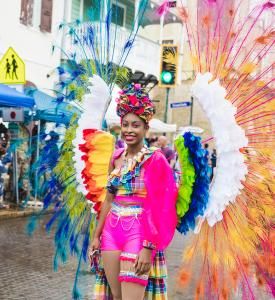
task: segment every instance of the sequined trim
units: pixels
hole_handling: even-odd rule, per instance
[[[145,248],[152,249],[150,250],[155,250],[156,249],[156,245],[149,241],[145,240],[144,239],[142,246]]]
[[[125,216],[137,216],[141,214],[143,209],[142,206],[138,205],[124,206],[122,206],[114,202],[113,201],[111,208],[111,212],[120,217]]]
[[[130,271],[127,271],[121,270],[119,276],[119,281],[134,282],[135,282],[142,285],[147,285],[149,276],[147,275],[138,275],[134,272]]]
[[[135,262],[136,258],[137,258],[137,254],[130,253],[128,252],[122,252],[120,256],[120,260],[129,261]]]

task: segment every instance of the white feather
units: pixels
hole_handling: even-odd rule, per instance
[[[226,94],[226,90],[222,87],[217,79],[209,83],[212,78],[212,74],[207,73],[205,74],[198,74],[195,82],[192,87],[193,94],[198,100],[206,114],[211,124],[212,130],[216,145],[218,157],[214,180],[210,188],[209,201],[203,219],[207,219],[209,225],[212,226],[223,218],[222,214],[231,201],[233,203],[243,187],[241,183],[248,171],[244,161],[244,158],[239,149],[247,146],[248,142],[244,131],[237,123],[234,116],[236,112],[236,108],[225,98]],[[199,225],[195,231],[199,232]]]
[[[85,167],[85,162],[80,158],[84,155],[79,149],[79,145],[85,143],[83,136],[83,130],[88,129],[101,129],[105,111],[106,106],[110,98],[110,93],[109,89],[107,85],[103,79],[97,75],[94,75],[89,81],[91,84],[90,90],[90,94],[84,95],[82,104],[83,112],[81,116],[78,121],[78,126],[76,130],[76,136],[72,143],[73,143],[74,151],[73,161],[76,174],[76,179],[79,184],[77,188],[77,191],[87,196],[87,191],[83,182],[81,173]]]

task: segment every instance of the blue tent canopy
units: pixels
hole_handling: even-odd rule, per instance
[[[15,107],[32,107],[36,104],[33,98],[17,91],[17,90],[8,86],[1,84],[0,85],[0,106]]]
[[[35,100],[36,106],[36,111],[37,113],[35,118],[46,121],[65,124],[69,124],[71,117],[75,114],[80,115],[80,110],[74,106],[69,103],[64,102],[58,103],[55,98],[48,95],[38,90],[34,90],[30,89],[31,90],[27,90],[27,94],[31,94]]]

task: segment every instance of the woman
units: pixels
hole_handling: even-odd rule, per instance
[[[166,299],[166,290],[163,278],[165,263],[162,251],[167,247],[173,237],[177,221],[176,212],[176,201],[177,191],[172,172],[165,158],[159,150],[148,148],[143,143],[146,133],[149,128],[149,121],[152,117],[154,112],[153,105],[147,94],[136,84],[132,84],[122,91],[117,102],[117,113],[121,118],[121,135],[127,145],[126,149],[119,149],[115,151],[110,166],[110,173],[107,188],[107,196],[100,213],[99,220],[91,246],[92,250],[100,250],[104,269],[112,294],[112,300],[140,300],[149,295],[151,299]],[[97,299],[111,299],[101,294]],[[154,282],[149,278],[155,278]]]

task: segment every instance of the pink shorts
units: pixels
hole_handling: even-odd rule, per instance
[[[119,216],[110,211],[106,219],[105,223],[101,237],[101,251],[114,251],[116,250],[124,252],[134,253],[138,253],[142,248],[142,237],[140,221],[140,216]]]
[[[141,220],[142,207],[140,206],[123,207],[116,203],[112,203],[112,208],[108,215],[107,215],[101,237],[101,251],[121,251],[120,260],[125,261],[130,261],[134,263],[138,254],[142,248],[143,241],[140,218]],[[138,276],[134,272],[130,272],[125,270],[121,270],[119,276],[120,281],[134,282],[146,286],[148,282],[148,275],[144,275]]]

